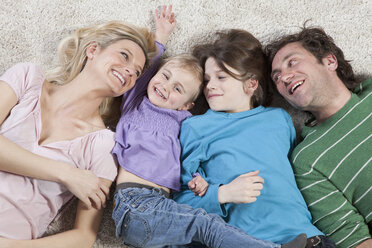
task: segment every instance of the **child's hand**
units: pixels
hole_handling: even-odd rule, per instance
[[[243,174],[236,178],[228,184],[220,186],[218,192],[218,199],[221,204],[226,203],[234,203],[238,204],[243,203],[251,203],[257,200],[257,198],[260,194],[260,191],[263,187],[264,179],[258,176],[259,171]]]
[[[165,45],[166,42],[176,25],[176,22],[174,14],[172,11],[172,5],[169,5],[167,9],[167,6],[163,6],[160,15],[159,14],[157,9],[155,9],[155,24],[156,28],[155,37],[156,41],[157,41]]]
[[[204,178],[201,177],[199,173],[198,172],[197,176],[194,176],[194,178],[188,182],[188,186],[190,190],[194,192],[194,194],[200,196],[204,196],[207,190],[209,185],[208,184],[204,179]]]

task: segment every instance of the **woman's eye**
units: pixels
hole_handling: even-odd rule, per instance
[[[127,60],[128,60],[128,54],[124,52],[121,52],[122,56]]]
[[[219,76],[218,79],[221,80],[225,79],[227,77],[221,76]]]
[[[140,73],[137,69],[136,71],[136,76],[139,77],[140,75]]]
[[[177,86],[176,85],[175,90],[180,93],[181,93],[181,89]]]

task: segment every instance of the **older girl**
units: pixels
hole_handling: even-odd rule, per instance
[[[194,51],[205,70],[204,81],[204,94],[210,108],[204,115],[192,117],[183,122],[180,137],[182,148],[182,171],[183,191],[175,196],[177,202],[190,204],[191,206],[205,208],[207,212],[220,215],[230,224],[238,227],[257,238],[278,243],[285,243],[302,233],[307,233],[308,244],[317,244],[326,239],[318,229],[312,225],[310,213],[302,196],[297,187],[288,157],[295,142],[295,131],[290,116],[283,109],[262,107],[266,96],[267,76],[265,59],[260,42],[245,30],[230,30],[219,33],[215,42],[198,46]],[[191,178],[196,171],[208,182],[209,186],[199,188],[198,177]],[[191,190],[187,189],[189,180]]]

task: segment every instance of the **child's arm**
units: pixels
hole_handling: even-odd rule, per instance
[[[204,146],[202,140],[198,132],[198,125],[194,126],[194,124],[198,122],[198,117],[192,118],[186,120],[182,123],[180,135],[180,141],[182,148],[182,152],[181,159],[182,163],[181,170],[181,183],[182,181],[181,191],[173,193],[173,199],[177,201],[178,203],[187,204],[195,208],[203,208],[208,212],[217,214],[221,216],[226,216],[227,213],[224,208],[218,201],[218,189],[220,185],[209,182],[208,188],[203,197],[197,197],[192,190],[189,189],[187,183],[193,179],[192,175],[197,171],[206,179],[206,176],[201,165],[206,158],[205,150],[207,150]]]
[[[194,192],[195,195],[201,196],[205,195],[209,185],[208,184],[201,175],[197,172],[193,174],[193,179],[188,182],[188,186],[191,191]]]
[[[162,11],[159,16],[157,9],[155,9],[155,24],[156,28],[155,37],[156,41],[160,42],[160,43],[165,45],[170,35],[173,31],[176,25],[176,22],[174,14],[172,11],[172,5],[169,5],[168,9],[168,11],[166,6],[163,6]]]
[[[151,63],[151,67],[145,70],[145,71],[137,81],[133,88],[127,92],[123,96],[123,103],[122,112],[130,108],[131,103],[136,104],[133,100],[140,96],[141,97],[145,95],[146,93],[148,83],[155,74],[158,68],[161,55],[165,52],[165,44],[170,35],[174,29],[176,22],[174,15],[172,11],[172,5],[168,6],[170,7],[164,6],[162,9],[162,11],[159,16],[157,9],[156,8],[154,16],[156,29],[155,34],[156,45],[158,54]]]

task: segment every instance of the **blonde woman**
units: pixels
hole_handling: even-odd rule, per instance
[[[21,247],[91,247],[95,240],[109,188],[117,173],[117,168],[111,153],[114,143],[114,133],[105,127],[111,123],[113,110],[109,99],[117,97],[132,88],[144,69],[148,54],[155,50],[151,32],[120,22],[111,22],[80,29],[62,41],[59,49],[60,65],[46,76],[42,70],[36,65],[28,63],[17,64],[4,73],[0,79],[0,247]],[[52,236],[40,238],[63,205],[74,196],[80,199],[77,212],[74,229]]]

